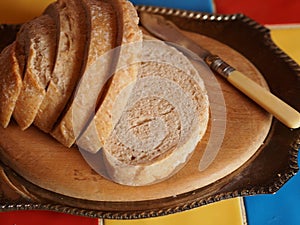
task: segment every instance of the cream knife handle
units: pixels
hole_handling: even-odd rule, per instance
[[[229,73],[227,79],[230,83],[241,91],[253,100],[263,108],[288,127],[295,129],[300,127],[300,113],[287,104],[277,97],[270,92],[263,88],[240,72],[235,70]]]
[[[206,58],[206,61],[211,68],[215,71],[223,76],[234,86],[258,104],[268,112],[272,114],[276,118],[288,127],[291,128],[296,129],[300,127],[300,113],[283,101],[264,88],[262,87],[252,80],[226,63],[221,59],[217,56],[211,55]]]

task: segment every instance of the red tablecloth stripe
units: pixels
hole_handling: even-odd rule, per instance
[[[0,213],[0,225],[98,225],[98,221],[97,219],[80,216],[77,216],[60,213],[49,211],[34,211],[36,210],[28,212],[29,211],[20,211],[4,212]]]
[[[300,15],[299,17],[300,9],[300,0],[250,0],[246,1],[242,0],[214,0],[215,5],[215,9],[217,13],[226,14],[238,13],[242,13],[251,18],[262,24],[281,24],[300,23]]]

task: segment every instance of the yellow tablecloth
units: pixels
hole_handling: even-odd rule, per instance
[[[105,220],[105,225],[184,225],[194,225],[198,224],[205,225],[244,225],[245,220],[244,215],[243,202],[241,198],[236,198],[234,199],[224,200],[220,202],[215,203],[198,208],[166,216],[146,219],[134,220],[123,221],[119,220]]]
[[[292,58],[299,64],[300,64],[300,24],[298,25],[294,25],[288,26],[290,25],[280,26],[273,26],[275,27],[270,26],[271,32],[271,36],[274,42],[286,53]]]
[[[5,0],[1,0],[0,3],[0,24],[7,23],[21,23],[25,21],[27,21],[41,14],[42,11],[46,8],[48,4],[54,1],[55,0],[9,0],[11,1]]]

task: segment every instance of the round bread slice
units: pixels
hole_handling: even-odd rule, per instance
[[[22,35],[17,35],[17,42],[21,42],[25,43],[25,53],[26,63],[22,89],[17,101],[13,114],[14,118],[23,131],[30,126],[34,120],[41,104],[46,94],[46,88],[51,78],[54,62],[56,50],[56,27],[52,18],[47,15],[43,15],[22,25]]]
[[[103,174],[107,173],[109,178],[115,182],[126,185],[135,186],[147,185],[158,182],[169,177],[185,165],[194,150],[196,146],[203,136],[206,130],[209,118],[209,105],[207,93],[203,82],[198,72],[186,57],[173,48],[159,42],[153,41],[149,43],[145,42],[143,44],[144,61],[137,81],[133,89],[126,106],[120,118],[106,142],[102,150],[103,160],[107,171],[97,171]]]

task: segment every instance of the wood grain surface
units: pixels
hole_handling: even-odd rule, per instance
[[[222,88],[227,108],[227,118],[225,138],[220,151],[211,165],[205,170],[200,173],[198,166],[209,137],[209,129],[186,166],[173,176],[165,181],[152,185],[140,187],[132,187],[120,185],[112,182],[95,173],[85,161],[76,147],[69,149],[64,147],[48,135],[40,131],[33,126],[27,130],[22,132],[13,121],[6,129],[0,128],[0,152],[2,161],[28,181],[44,189],[51,191],[54,197],[57,193],[71,197],[88,200],[127,202],[157,199],[174,196],[195,190],[215,182],[236,170],[252,157],[263,143],[270,129],[272,117],[220,77],[217,77]],[[236,51],[217,41],[195,33],[187,33],[190,37],[210,50],[214,53],[219,55],[225,60],[263,86],[268,87],[263,77],[253,64]]]

